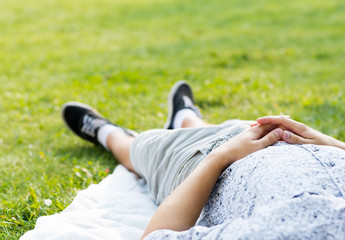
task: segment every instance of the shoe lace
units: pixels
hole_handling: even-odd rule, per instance
[[[96,131],[100,126],[104,125],[104,120],[96,118],[93,118],[95,117],[89,115],[85,115],[83,118],[83,125],[81,129],[81,132],[90,136],[95,137],[96,135]]]
[[[192,101],[189,97],[185,96],[183,96],[184,106],[187,107],[191,107],[191,108],[195,107]]]
[[[201,116],[200,109],[199,111],[198,107],[196,107],[191,99],[187,96],[183,96],[184,106],[184,107],[192,109],[198,116]]]

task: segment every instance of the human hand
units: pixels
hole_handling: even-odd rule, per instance
[[[284,131],[272,125],[259,125],[243,132],[219,147],[213,150],[192,172],[160,205],[154,214],[144,233],[141,238],[142,240],[149,234],[154,231],[162,229],[170,229],[174,231],[184,231],[189,229],[194,226],[216,183],[219,177],[226,168],[232,163],[246,156],[251,153],[264,148],[274,143],[280,139]]]
[[[285,116],[266,116],[257,119],[257,123],[261,125],[267,125],[269,126],[273,124],[278,126],[284,130],[282,138],[285,142],[293,144],[307,144],[326,145],[338,147],[345,149],[345,144],[308,126],[302,123],[293,120],[289,117]]]
[[[269,146],[281,139],[283,132],[283,130],[272,124],[268,124],[262,125],[255,126],[245,131],[231,139],[226,143],[222,145],[218,148],[212,151],[211,154],[219,154],[223,157],[219,158],[224,165],[223,167],[226,168],[234,162],[256,151],[260,150]]]

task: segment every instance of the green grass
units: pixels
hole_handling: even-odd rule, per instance
[[[119,124],[140,131],[163,126],[167,112],[166,97],[170,88],[176,80],[187,79],[194,88],[197,103],[201,108],[205,119],[211,122],[218,123],[230,118],[252,119],[267,114],[287,114],[341,140],[345,140],[345,116],[344,91],[345,87],[344,2],[339,0],[244,1],[164,0],[92,0],[86,1],[0,0],[0,11],[0,136],[0,239],[17,239],[26,231],[33,228],[38,217],[62,211],[73,199],[77,191],[102,180],[117,164],[110,154],[75,137],[63,126],[59,113],[62,103],[71,100],[83,101],[96,107],[107,117]],[[52,206],[46,206],[43,199],[52,199]]]

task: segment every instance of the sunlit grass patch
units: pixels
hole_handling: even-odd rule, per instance
[[[1,0],[0,5],[0,124],[0,231],[0,239],[17,239],[26,231],[33,228],[38,217],[58,213],[70,204],[77,192],[93,183],[98,183],[115,168],[116,162],[109,152],[77,138],[64,127],[60,117],[60,107],[65,101],[75,100],[85,102],[97,108],[104,116],[117,123],[140,132],[152,128],[162,128],[166,119],[167,109],[166,98],[170,88],[175,81],[182,79],[188,80],[194,90],[196,103],[200,106],[204,117],[207,121],[219,123],[230,118],[253,119],[266,114],[285,114],[345,141],[345,108],[344,101],[345,51],[344,38],[345,20],[343,16],[345,6],[342,1],[229,1],[222,0],[210,1],[131,0],[53,1]]]

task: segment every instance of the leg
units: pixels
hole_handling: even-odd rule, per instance
[[[195,128],[202,127],[213,126],[213,124],[210,124],[206,122],[197,116],[189,116],[185,118],[182,123],[182,128]]]
[[[184,81],[177,81],[171,89],[168,98],[168,118],[165,124],[164,128],[168,129],[185,128],[194,128],[211,126],[213,125],[209,124],[202,120],[202,116],[198,108],[195,106],[194,101],[193,93],[191,87]]]
[[[105,119],[94,109],[88,105],[76,102],[69,102],[64,105],[62,109],[62,117],[65,123],[70,130],[80,137],[95,144],[102,144],[106,149],[111,151],[115,158],[129,170],[137,174],[134,169],[130,159],[130,148],[137,134],[134,132],[116,125]],[[194,106],[192,91],[189,85],[183,81],[180,81],[175,84],[169,94],[169,119],[166,124],[166,127],[170,129],[183,127],[184,128],[190,128],[210,126],[211,125],[201,120],[201,115],[197,107]],[[176,117],[178,123],[176,128]]]
[[[135,138],[135,137],[129,135],[122,131],[112,131],[108,136],[106,142],[108,148],[112,153],[117,160],[129,170],[134,173],[138,175],[135,171],[130,160],[130,148]]]
[[[62,108],[62,117],[65,123],[70,130],[77,135],[82,138],[97,145],[102,145],[106,149],[111,151],[115,158],[129,170],[135,173],[129,157],[129,149],[137,134],[133,131],[121,127],[112,123],[101,116],[95,109],[88,105],[77,102],[67,102]]]

